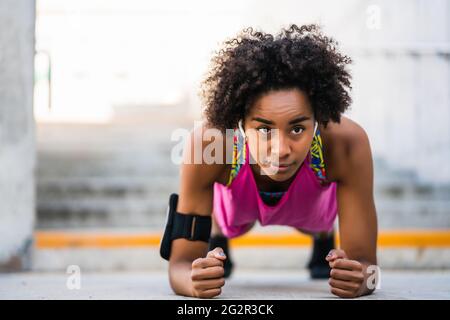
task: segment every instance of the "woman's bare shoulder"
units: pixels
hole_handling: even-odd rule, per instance
[[[227,161],[227,148],[226,137],[206,124],[204,124],[191,131],[189,138],[186,142],[183,152],[183,162],[181,166],[182,178],[192,179],[197,185],[205,187],[210,187],[216,182],[226,184],[231,166]],[[232,148],[229,148],[228,152],[232,152]]]
[[[370,151],[369,142],[367,134],[363,128],[356,122],[342,115],[340,123],[333,122],[329,122],[326,128],[322,126],[320,128],[324,151],[324,158],[326,166],[327,176],[329,181],[340,181],[348,172],[352,172],[350,167],[352,163],[357,163],[360,156],[365,157],[360,153]]]

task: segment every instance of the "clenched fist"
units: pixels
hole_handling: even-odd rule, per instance
[[[364,277],[365,267],[359,262],[348,258],[344,250],[336,249],[332,249],[326,258],[331,269],[329,283],[333,294],[343,298],[352,298],[360,296],[364,290],[365,285],[365,275]]]
[[[192,267],[191,276],[193,295],[194,297],[203,298],[211,298],[220,295],[221,289],[225,284],[223,262],[226,258],[222,248],[218,247],[208,252],[206,258],[198,258],[192,262]]]

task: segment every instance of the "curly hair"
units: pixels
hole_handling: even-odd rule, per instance
[[[306,93],[312,106],[315,119],[326,126],[329,121],[340,122],[340,116],[351,104],[349,93],[351,89],[351,76],[346,66],[352,62],[350,58],[339,53],[336,48],[338,44],[335,40],[324,35],[317,24],[299,26],[292,24],[288,29],[282,29],[276,36],[248,28],[241,31],[236,37],[224,42],[221,50],[215,53],[211,61],[211,66],[205,78],[202,82],[200,95],[205,106],[204,113],[209,124],[219,129],[236,128],[239,120],[244,118],[249,112],[254,102],[262,95],[271,90],[298,88]]]

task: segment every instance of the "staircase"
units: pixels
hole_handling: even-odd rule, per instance
[[[164,224],[167,204],[170,193],[178,192],[179,166],[170,161],[172,147],[178,143],[170,140],[172,130],[181,127],[191,129],[194,121],[186,121],[182,123],[167,123],[155,116],[153,120],[138,124],[78,125],[38,125],[37,211],[37,228],[140,228],[160,230]],[[419,182],[413,172],[394,170],[381,159],[374,159],[375,167],[375,198],[380,229],[417,228],[450,228],[450,186],[435,186]]]

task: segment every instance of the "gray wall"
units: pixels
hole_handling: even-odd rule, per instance
[[[34,223],[34,177],[35,155],[33,108],[33,87],[35,4],[35,0],[0,0],[0,269],[19,269],[27,267],[26,257],[30,248]]]

